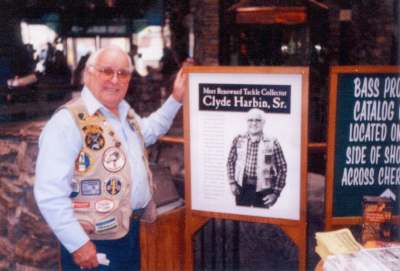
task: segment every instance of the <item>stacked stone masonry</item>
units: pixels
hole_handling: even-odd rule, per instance
[[[45,270],[55,270],[57,263],[57,243],[55,238],[41,216],[39,212],[33,196],[34,172],[36,156],[38,151],[37,144],[37,140],[44,123],[43,121],[26,123],[18,123],[3,125],[0,129],[0,270],[38,271]]]

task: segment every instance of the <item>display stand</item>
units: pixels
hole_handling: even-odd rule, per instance
[[[306,194],[308,111],[308,68],[300,67],[186,67],[185,72],[189,73],[189,93],[185,96],[184,113],[185,169],[185,253],[184,270],[194,270],[193,237],[207,222],[211,218],[216,218],[278,225],[291,239],[298,246],[299,270],[306,270],[307,243]],[[283,139],[288,162],[292,167],[295,163],[298,166],[290,168],[290,183],[279,200],[279,205],[269,209],[240,207],[233,204],[231,208],[226,198],[232,197],[228,183],[220,181],[226,177],[215,175],[214,184],[207,184],[208,177],[202,179],[199,175],[209,172],[207,166],[201,164],[209,158],[202,159],[198,148],[206,141],[202,136],[212,138],[203,127],[209,125],[218,129],[224,129],[220,135],[226,137],[233,132],[217,126],[213,121],[228,119],[232,116],[232,120],[222,124],[229,128],[233,128],[246,110],[241,105],[256,100],[253,104],[266,105],[263,109],[274,122],[284,126],[288,130],[281,133],[299,143],[294,148]],[[275,93],[282,93],[282,103],[290,106],[282,106],[275,111],[269,110],[274,97]],[[213,163],[215,172],[226,165],[217,157]],[[216,200],[211,204],[200,196],[205,195]],[[229,95],[219,95],[224,88],[229,89]],[[209,118],[214,112],[217,118]],[[219,103],[225,109],[215,105]],[[294,212],[285,212],[291,208]],[[199,164],[197,159],[202,160]],[[285,211],[279,212],[280,208]]]
[[[183,270],[184,256],[184,234],[183,236],[185,219],[184,220],[185,212],[184,206],[160,215],[154,223],[145,223],[141,222],[141,232],[140,236],[141,250],[141,270],[146,271],[161,270],[178,271]]]

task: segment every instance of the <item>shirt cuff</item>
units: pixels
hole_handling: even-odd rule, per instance
[[[56,232],[56,235],[59,240],[66,249],[71,253],[72,253],[81,247],[87,242],[90,240],[88,236],[79,223],[78,222],[71,225],[66,229],[60,230]]]

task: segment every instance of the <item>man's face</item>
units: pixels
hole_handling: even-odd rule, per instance
[[[265,122],[265,121],[261,115],[262,114],[252,114],[248,116],[247,121],[248,129],[248,133],[251,135],[258,135],[262,133]]]
[[[88,67],[86,84],[96,98],[107,108],[112,111],[116,111],[119,103],[123,100],[127,92],[128,87],[131,74],[129,70],[129,61],[126,54],[121,51],[109,49],[101,53],[98,57],[95,65]]]

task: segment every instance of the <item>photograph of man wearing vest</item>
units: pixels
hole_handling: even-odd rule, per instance
[[[283,189],[286,182],[287,166],[282,149],[277,139],[266,137],[263,131],[265,124],[265,114],[262,110],[254,108],[247,113],[247,132],[234,138],[229,154],[227,164],[227,170],[230,188],[236,200],[236,205],[243,206],[269,208],[275,204]]]
[[[180,70],[174,82],[172,94],[158,110],[145,118],[138,116],[124,99],[133,70],[133,64],[128,54],[116,46],[101,49],[91,55],[86,64],[84,72],[84,85],[80,97],[69,102],[57,110],[45,126],[39,140],[39,150],[36,167],[36,179],[34,189],[34,194],[41,213],[61,244],[61,267],[63,271],[72,270],[140,270],[139,218],[154,222],[156,215],[155,204],[152,200],[153,188],[145,147],[155,142],[159,137],[167,132],[180,108],[187,83],[187,75]],[[187,61],[182,65],[190,65],[192,61]]]

